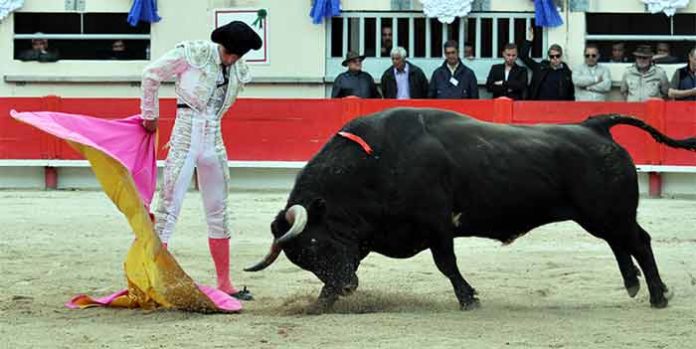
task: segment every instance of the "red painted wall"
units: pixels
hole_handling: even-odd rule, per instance
[[[654,100],[642,103],[607,102],[603,103],[581,102],[547,102],[527,101],[515,102],[506,99],[488,100],[420,100],[302,99],[240,99],[228,112],[223,123],[223,131],[229,158],[233,160],[266,161],[306,161],[347,121],[358,116],[397,106],[432,107],[454,110],[487,121],[521,124],[578,122],[590,115],[606,113],[620,113],[642,118],[671,137],[682,138],[696,136],[696,102],[669,102]],[[76,159],[80,158],[66,143],[40,131],[9,118],[9,111],[13,109],[20,111],[56,111],[107,118],[120,118],[139,113],[139,99],[114,99],[64,98],[50,96],[41,98],[0,98],[0,159]],[[696,166],[696,153],[661,146],[645,133],[633,127],[617,126],[612,131],[617,141],[629,150],[637,164],[683,165]],[[162,99],[161,106],[159,159],[166,158],[166,151],[163,147],[169,137],[175,112],[175,99]]]

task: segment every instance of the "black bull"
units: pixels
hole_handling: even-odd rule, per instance
[[[258,271],[270,265],[282,250],[293,263],[315,274],[325,285],[311,311],[320,312],[330,307],[338,297],[354,290],[358,284],[356,272],[361,260],[372,251],[394,258],[408,258],[429,247],[438,270],[450,279],[462,310],[477,307],[476,292],[458,271],[452,238],[463,236],[486,237],[508,243],[532,229],[548,223],[569,220],[575,221],[591,234],[607,241],[615,256],[628,293],[632,298],[639,291],[639,272],[632,259],[637,261],[645,276],[652,306],[660,308],[667,306],[669,292],[659,275],[648,233],[635,221],[639,195],[635,167],[629,154],[612,139],[609,129],[616,124],[630,125],[646,131],[657,141],[672,147],[696,150],[696,138],[675,141],[638,119],[619,115],[604,115],[590,118],[580,124],[519,126],[482,122],[454,112],[431,109],[398,108],[355,119],[341,128],[344,136],[335,135],[308,163],[298,176],[285,208],[270,225],[275,240],[265,259],[247,270]]]

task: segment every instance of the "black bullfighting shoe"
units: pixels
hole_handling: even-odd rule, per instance
[[[247,288],[245,285],[242,290],[235,293],[232,293],[229,295],[239,300],[246,301],[250,301],[254,299],[251,293]]]

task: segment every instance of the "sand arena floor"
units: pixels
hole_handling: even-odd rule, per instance
[[[233,278],[238,286],[247,285],[258,300],[246,303],[242,315],[206,315],[181,312],[103,309],[69,310],[62,304],[78,292],[101,296],[124,287],[122,262],[132,238],[125,220],[101,192],[59,191],[0,191],[0,339],[0,348],[341,348],[423,348],[689,348],[696,344],[696,201],[642,199],[639,209],[639,221],[652,235],[653,247],[662,277],[675,294],[667,310],[650,309],[645,283],[635,300],[626,295],[616,263],[608,246],[571,223],[553,224],[538,229],[509,246],[485,239],[457,239],[458,263],[465,277],[479,292],[482,308],[468,312],[460,312],[449,281],[437,271],[428,251],[408,260],[396,260],[373,254],[364,260],[358,273],[362,285],[353,296],[340,300],[332,314],[309,316],[302,312],[318,293],[321,284],[310,274],[294,266],[282,255],[276,263],[261,273],[245,273],[241,271],[266,253],[271,236],[267,226],[285,201],[287,193],[263,192],[236,192],[231,195],[234,230],[231,258]],[[170,248],[184,269],[199,283],[213,284],[213,265],[208,252],[202,206],[198,193],[188,193],[181,219]]]

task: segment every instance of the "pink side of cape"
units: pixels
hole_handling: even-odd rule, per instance
[[[152,134],[147,133],[141,125],[142,120],[139,114],[123,119],[101,119],[88,116],[54,112],[17,112],[13,110],[10,114],[14,118],[38,128],[59,138],[83,144],[99,150],[117,160],[129,170],[142,199],[144,204],[149,208],[156,186],[156,168],[155,147],[156,137]]]
[[[129,170],[144,204],[149,208],[156,186],[156,174],[155,135],[147,133],[141,125],[142,120],[139,114],[123,119],[101,119],[88,116],[54,112],[17,112],[13,110],[10,114],[13,118],[31,125],[57,137],[92,147],[102,152],[118,161]],[[202,285],[196,285],[200,290],[213,301],[220,310],[227,312],[239,312],[242,308],[242,303],[238,300],[221,291],[214,288]],[[128,294],[128,290],[122,290],[109,296],[98,298],[93,298],[87,295],[81,294],[74,297],[64,305],[69,308],[82,308],[94,306],[108,306],[118,298]]]
[[[197,284],[198,289],[204,293],[222,312],[239,312],[242,308],[242,303],[235,298],[215,288],[203,285]],[[65,304],[66,307],[73,309],[102,306],[100,307],[108,307],[117,298],[127,294],[128,290],[125,289],[104,297],[98,298],[93,298],[84,294],[76,295]]]

